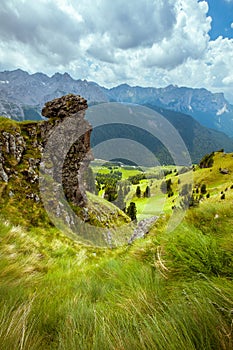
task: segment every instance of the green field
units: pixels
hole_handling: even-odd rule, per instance
[[[93,162],[92,169],[95,177],[98,173],[105,174],[110,174],[111,172],[118,171],[122,173],[122,179],[118,182],[124,184],[126,181],[128,186],[130,186],[130,191],[124,198],[127,208],[132,200],[136,204],[137,212],[137,219],[140,220],[164,213],[171,213],[171,209],[178,196],[178,177],[175,176],[175,170],[179,170],[181,167],[172,166],[158,167],[144,167],[140,169],[131,166],[115,166],[108,168],[102,165],[97,162]],[[168,198],[166,194],[162,193],[160,186],[163,181],[170,178],[171,178],[174,192],[174,196],[172,198]],[[137,185],[132,184],[129,180],[129,178],[139,174],[145,174],[145,179],[139,181]],[[150,188],[150,198],[144,198],[143,195],[148,185]],[[141,197],[139,198],[135,195],[137,186],[140,186],[141,192]],[[98,196],[104,198],[104,187],[98,192]],[[162,174],[160,179],[156,179],[157,174]],[[164,172],[173,172],[165,176]],[[180,175],[179,177],[181,181],[184,175]]]
[[[23,220],[19,211],[25,204],[23,198],[10,198],[7,203],[5,197],[1,197],[0,238],[0,304],[0,350],[103,350],[130,350],[134,349],[179,350],[231,350],[233,346],[233,215],[232,207],[233,199],[233,154],[215,153],[213,168],[200,169],[197,165],[194,172],[193,190],[199,189],[195,196],[200,195],[201,184],[205,184],[207,190],[197,205],[187,210],[184,220],[171,232],[167,232],[167,223],[172,211],[173,200],[178,198],[178,178],[174,172],[165,178],[173,181],[174,195],[169,198],[159,190],[162,180],[146,179],[139,182],[143,192],[148,182],[151,187],[151,198],[135,198],[136,185],[131,185],[127,201],[135,200],[139,217],[155,215],[157,209],[163,212],[144,239],[139,239],[131,245],[125,245],[113,249],[88,246],[72,239],[39,218],[41,209],[31,207],[28,215],[25,211]],[[129,219],[119,210],[99,196],[89,194],[89,210],[92,221],[99,214],[100,220],[96,224],[124,225]],[[28,216],[34,214],[38,215],[37,222],[28,224]],[[180,176],[181,187],[186,183],[185,174]],[[133,174],[124,170],[124,181]],[[218,168],[228,169],[228,174],[222,174]],[[156,169],[147,169],[148,174]],[[225,199],[221,199],[222,191],[225,195]]]

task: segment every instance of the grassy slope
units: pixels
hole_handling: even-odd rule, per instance
[[[0,323],[0,337],[1,349],[129,349],[181,349],[185,350],[232,349],[233,271],[233,237],[232,190],[227,191],[225,200],[219,200],[220,191],[231,185],[231,176],[219,174],[219,165],[232,169],[232,156],[217,153],[214,168],[195,171],[195,183],[205,183],[213,193],[196,208],[189,210],[184,221],[171,233],[166,233],[166,218],[160,218],[146,239],[137,241],[133,246],[127,246],[112,250],[87,247],[74,242],[55,229],[32,228],[27,230],[2,221],[0,225],[1,276],[0,291],[1,302]]]
[[[42,202],[36,202],[29,197],[33,193],[39,195],[38,182],[32,183],[30,181],[25,174],[28,172],[29,166],[28,162],[30,158],[39,159],[41,158],[41,154],[38,148],[33,146],[32,140],[33,141],[37,140],[40,136],[39,135],[33,140],[27,129],[39,122],[33,121],[29,121],[19,122],[2,117],[0,117],[0,133],[4,131],[14,135],[18,133],[22,134],[26,143],[26,149],[23,154],[22,159],[18,165],[15,159],[11,154],[4,153],[5,159],[5,166],[14,170],[17,174],[13,174],[10,178],[8,184],[0,182],[0,211],[3,217],[8,219],[15,225],[21,225],[28,228],[36,226],[51,228],[51,223],[44,209]],[[104,226],[107,222],[111,228],[115,224],[119,225],[128,221],[128,217],[114,206],[106,201],[95,203],[98,199],[90,195],[89,205],[90,217],[91,223],[100,226]],[[77,208],[77,211],[82,212],[81,208]]]
[[[232,178],[233,170],[233,154],[226,154],[222,152],[216,152],[215,154],[213,167],[204,169],[198,169],[195,174],[195,180],[196,184],[200,184],[205,183],[210,191],[210,194],[216,194],[220,191],[224,190],[227,188],[229,189],[233,183],[233,176]],[[222,174],[219,170],[220,168],[229,170],[229,174]]]

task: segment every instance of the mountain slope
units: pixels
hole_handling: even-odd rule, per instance
[[[207,128],[203,126],[197,121],[193,118],[186,114],[175,112],[160,108],[148,105],[148,107],[155,110],[163,115],[175,128],[177,130],[184,141],[190,153],[193,162],[199,162],[200,158],[200,155],[204,155],[223,148],[227,152],[233,152],[233,140],[227,136],[223,133],[212,129]]]
[[[190,115],[200,123],[205,126],[211,128],[224,132],[232,137],[233,134],[233,107],[225,98],[223,93],[212,93],[205,89],[195,89],[170,85],[164,88],[150,88],[152,87],[145,88],[137,86],[136,87],[132,87],[126,84],[124,84],[109,90],[108,95],[111,99],[121,102],[125,102],[141,104],[149,104],[152,106],[156,106]]]
[[[190,154],[191,159],[193,163],[198,163],[204,155],[223,148],[228,152],[233,151],[233,140],[223,133],[207,128],[201,125],[195,120],[191,116],[180,113],[167,110],[149,105],[145,106],[154,110],[162,115],[172,124],[179,133],[183,140]],[[123,124],[106,124],[94,129],[91,136],[91,144],[92,148],[107,140],[117,138],[115,139],[121,138],[133,140],[138,142],[143,145],[154,154],[161,164],[171,164],[174,162],[168,151],[161,142],[143,129],[140,129],[131,125]],[[140,164],[145,163],[145,153],[137,156],[141,156]],[[154,156],[152,160],[148,159],[148,163],[150,166],[154,165]],[[134,147],[133,142],[131,147]]]
[[[221,130],[227,129],[228,134],[233,134],[233,123],[231,119],[231,107],[222,94],[213,94],[204,89],[195,89],[179,88],[172,86],[162,89],[134,87],[125,84],[111,89],[106,89],[94,83],[80,80],[74,80],[68,73],[62,74],[56,73],[50,79],[47,75],[40,73],[36,73],[31,75],[21,70],[0,72],[0,114],[19,120],[29,119],[30,120],[37,120],[41,119],[41,108],[47,100],[72,92],[75,94],[80,94],[87,98],[90,104],[112,101],[121,101],[142,104],[164,115],[176,128],[185,142],[191,156],[193,162],[198,162],[204,154],[223,148],[227,151],[233,151],[233,144],[232,140],[223,134],[216,131],[207,129],[193,119],[198,119],[201,124],[207,124],[212,127]],[[160,142],[156,142],[149,137],[148,139],[139,132],[134,130],[132,138],[137,141],[142,142],[155,153],[160,162],[168,164],[172,162],[171,158]],[[111,133],[119,138],[121,135],[130,136],[126,133],[127,127],[122,130],[106,130]],[[96,129],[92,136],[92,145],[96,143],[95,137],[100,138],[96,136]],[[102,141],[106,139],[105,128],[101,130],[102,136]],[[215,118],[205,117],[215,113]],[[188,112],[193,118],[187,114],[183,114],[182,110]],[[216,118],[221,122],[217,125],[215,122]],[[171,109],[179,110],[179,112],[175,112]],[[165,109],[160,106],[167,106]]]
[[[51,78],[42,73],[30,74],[19,69],[14,71],[10,71],[0,72],[0,115],[11,117],[16,120],[31,119],[39,119],[41,107],[49,100],[56,98],[69,93],[79,94],[88,100],[89,105],[94,103],[115,101],[142,104],[148,104],[191,115],[195,119],[205,126],[224,132],[233,137],[233,106],[227,101],[222,93],[212,93],[205,89],[195,89],[170,85],[164,88],[156,88],[150,87],[146,88],[138,86],[134,87],[124,84],[111,89],[104,88],[95,83],[91,82],[73,79],[70,75],[66,73],[62,74],[58,73],[54,74]]]

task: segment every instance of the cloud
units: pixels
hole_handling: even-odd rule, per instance
[[[151,83],[154,81],[160,81],[161,85],[176,84],[180,86],[198,87],[199,88],[204,87],[214,92],[224,92],[227,98],[233,103],[233,95],[232,91],[233,83],[232,67],[233,57],[233,39],[229,39],[220,37],[214,41],[210,41],[202,57],[198,59],[189,58],[182,64],[170,70],[160,69],[154,69],[154,75],[151,74]]]
[[[154,42],[159,40],[171,34],[175,22],[174,1],[167,0],[165,1],[142,0],[126,2],[123,0],[119,0],[112,2],[108,0],[99,0],[96,7],[91,0],[84,1],[79,1],[77,8],[82,15],[86,25],[89,28],[90,32],[102,35],[107,34],[109,38],[109,41],[114,48],[125,50],[132,48],[151,46]]]
[[[233,21],[231,24],[231,28],[233,29]]]
[[[17,42],[27,45],[31,45],[33,51],[43,52],[51,52],[54,54],[66,56],[70,60],[78,56],[80,45],[80,40],[86,40],[88,53],[98,59],[99,53],[102,60],[106,56],[108,62],[109,60],[108,55],[104,52],[113,49],[127,50],[133,48],[152,46],[154,42],[156,42],[171,34],[175,20],[174,7],[171,1],[155,1],[149,0],[133,2],[128,3],[122,0],[119,0],[112,3],[107,0],[99,0],[96,5],[90,0],[80,0],[77,4],[74,0],[73,3],[63,0],[39,0],[35,2],[28,0],[2,0],[0,12],[1,16],[0,26],[1,40],[8,42]],[[102,54],[99,49],[101,43],[102,45]]]
[[[138,0],[126,2],[122,0],[116,0],[112,3],[108,0],[48,0],[38,0],[34,3],[30,0],[2,0],[0,10],[0,68],[5,69],[21,68],[31,72],[42,71],[48,74],[53,74],[57,71],[63,72],[67,71],[75,78],[93,80],[105,86],[112,86],[125,82],[132,85],[155,86],[164,86],[171,83],[196,87],[205,87],[213,90],[222,89],[233,100],[231,72],[233,45],[232,40],[220,37],[214,41],[210,40],[208,33],[211,27],[211,19],[208,15],[208,1],[186,0]]]
[[[224,85],[232,85],[233,83],[233,74],[232,74],[228,76],[225,77],[225,79],[224,77],[222,81]]]
[[[39,1],[35,2],[18,0],[13,0],[9,1],[3,0],[1,4],[0,15],[1,15],[0,28],[1,42],[10,49],[12,45],[16,48],[21,48],[30,55],[31,50],[31,56],[36,55],[42,55],[49,60],[52,56],[55,64],[66,63],[71,59],[76,59],[78,52],[78,46],[81,35],[81,31],[79,27],[79,22],[64,12],[52,1]]]
[[[176,24],[173,29],[171,37],[165,38],[160,42],[154,44],[151,50],[147,50],[147,56],[144,61],[149,67],[154,66],[171,69],[182,63],[189,58],[197,59],[201,57],[205,51],[209,40],[208,32],[210,29],[211,17],[205,18],[208,11],[208,6],[206,2],[202,2],[198,3],[194,0],[190,0],[188,1],[182,1],[182,7],[178,1],[175,7],[176,13]]]

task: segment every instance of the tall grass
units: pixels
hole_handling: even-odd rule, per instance
[[[11,305],[7,305],[3,302],[0,303],[0,344],[2,350],[11,350],[15,349],[20,350],[24,350],[28,349],[33,350],[40,349],[42,338],[37,330],[37,319],[36,315],[32,315],[31,309],[33,301],[22,303],[17,303],[16,301]]]
[[[184,222],[172,233],[167,234],[163,229],[163,223],[157,222],[156,227],[146,239],[136,242],[133,246],[107,250],[80,246],[54,229],[44,230],[39,228],[27,231],[19,227],[13,227],[9,224],[0,222],[1,277],[0,284],[0,348],[12,350],[51,350],[94,349],[109,350],[154,349],[209,350],[232,349],[233,315],[233,274],[232,263],[233,259],[232,244],[232,237],[225,227],[226,222],[232,220],[232,216],[224,217],[227,208],[216,208],[219,214],[218,228],[224,228],[224,234],[216,230],[211,234],[211,226],[216,225],[215,211],[210,210],[202,221],[202,211],[198,209],[189,212]]]

